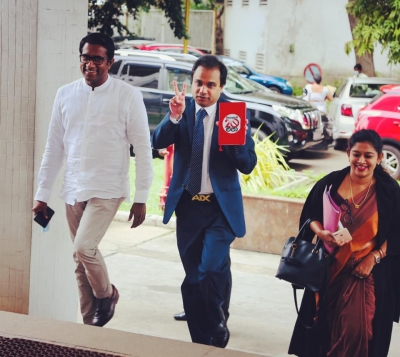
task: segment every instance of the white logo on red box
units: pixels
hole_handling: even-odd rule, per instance
[[[223,129],[229,134],[234,134],[238,132],[240,130],[241,120],[239,116],[235,114],[229,114],[223,119],[222,124]]]

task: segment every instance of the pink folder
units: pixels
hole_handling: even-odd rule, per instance
[[[323,196],[323,225],[324,229],[328,230],[331,232],[337,232],[340,222],[340,218],[341,212],[340,208],[333,200],[330,194],[331,187],[327,188],[326,186]],[[333,249],[326,245],[324,246],[329,253],[333,253]]]

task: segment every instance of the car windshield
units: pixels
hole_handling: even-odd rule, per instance
[[[386,83],[375,84],[367,83],[354,83],[351,85],[350,92],[350,97],[359,98],[372,98],[381,92],[380,87]]]
[[[272,93],[277,93],[266,87],[260,84],[259,83],[249,79],[241,77],[243,79],[249,83],[254,89],[258,91]]]
[[[239,75],[233,70],[229,68],[228,71],[226,83],[225,87],[225,90],[232,94],[247,94],[255,92],[257,90],[249,80],[247,80]]]

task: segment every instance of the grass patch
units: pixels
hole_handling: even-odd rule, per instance
[[[152,159],[153,166],[153,170],[154,174],[152,186],[151,186],[146,206],[147,214],[163,215],[163,213],[159,206],[159,194],[162,188],[164,181],[164,160],[158,159]],[[130,211],[131,205],[132,205],[135,191],[135,159],[131,157],[130,172],[131,200],[131,203],[123,202],[119,209],[122,211]]]

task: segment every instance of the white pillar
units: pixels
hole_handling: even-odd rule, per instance
[[[39,0],[37,14],[37,61],[36,102],[34,176],[35,180],[34,193],[36,189],[36,179],[46,141],[53,103],[56,92],[59,87],[81,77],[79,66],[79,42],[87,33],[87,1],[77,0],[53,0],[49,1]],[[62,180],[61,172],[49,203],[56,213],[53,218],[48,232],[42,233],[39,226],[35,224],[32,233],[31,268],[29,314],[45,317],[71,321],[76,321],[78,304],[78,294],[74,271],[75,267],[72,257],[72,245],[65,217],[65,203],[57,196]]]
[[[72,259],[72,247],[66,223],[64,203],[56,196],[61,182],[57,182],[50,204],[56,211],[49,232],[41,233],[38,225],[32,222],[32,214],[31,209],[36,188],[36,178],[45,144],[54,97],[58,87],[80,77],[78,54],[79,41],[87,32],[87,2],[79,0],[1,0],[0,5],[1,9],[0,22],[1,37],[0,44],[0,59],[1,63],[0,78],[0,264],[0,309],[2,310],[72,321],[76,321],[78,302],[77,289],[74,274],[74,263]]]

